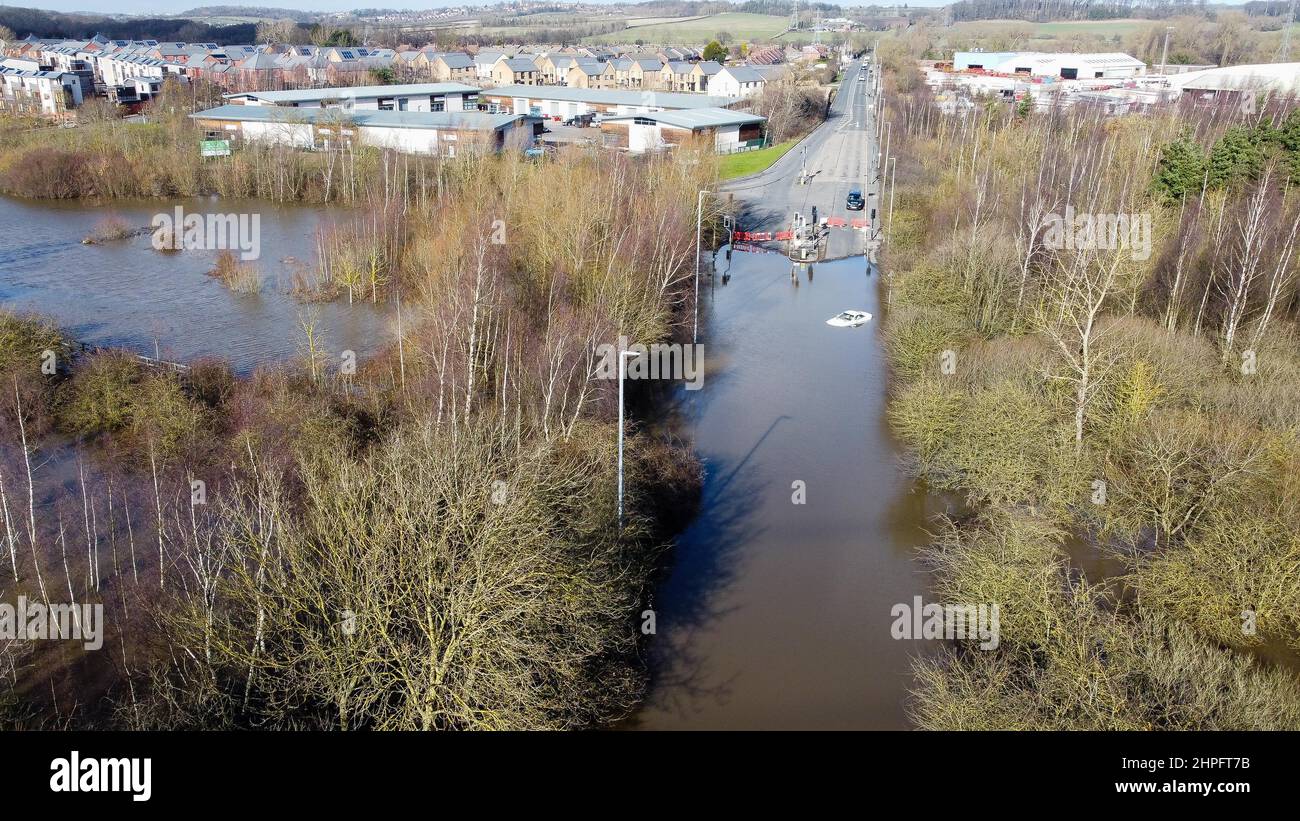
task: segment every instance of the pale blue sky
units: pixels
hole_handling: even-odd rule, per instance
[[[361,7],[380,8],[435,8],[462,4],[451,2],[391,2],[356,0],[267,0],[256,4],[267,7],[299,9],[317,11],[345,11]],[[219,3],[212,0],[119,0],[111,5],[114,12],[145,15],[152,14],[174,14],[205,5],[236,5],[236,2]],[[104,13],[104,9],[94,7],[85,0],[38,0],[34,2],[19,0],[3,0],[4,5],[65,11],[82,11],[92,13]],[[911,0],[910,5],[920,7],[946,6],[952,0]],[[882,2],[840,2],[841,6],[888,5]],[[1225,4],[1238,5],[1247,0],[1220,0]],[[613,4],[616,0],[587,0],[591,2]]]
[[[361,7],[375,8],[420,9],[444,7],[464,4],[453,2],[390,2],[358,0],[267,0],[251,4],[267,7],[320,11],[345,11]],[[207,5],[238,5],[237,2],[218,2],[214,0],[119,0],[111,5],[114,12],[143,15],[154,14],[168,15]],[[83,0],[27,0],[4,0],[3,5],[64,11],[78,11],[103,14],[105,10]],[[913,0],[912,6],[940,6],[952,0]],[[882,3],[846,2],[839,5],[851,6],[866,5],[885,5]],[[587,0],[594,3],[614,4],[614,0]],[[491,3],[475,3],[475,5],[488,5]]]

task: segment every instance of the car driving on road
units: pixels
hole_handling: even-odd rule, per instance
[[[849,191],[846,201],[846,208],[849,210],[863,210],[865,204],[865,200],[860,190],[853,189]]]

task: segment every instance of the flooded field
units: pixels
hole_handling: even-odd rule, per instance
[[[294,273],[314,265],[316,228],[339,212],[319,208],[275,206],[269,203],[206,199],[110,204],[102,206],[27,201],[0,197],[0,306],[50,315],[79,341],[94,345],[124,346],[141,353],[182,361],[210,355],[225,358],[242,374],[261,363],[281,361],[299,354],[302,338],[301,319],[316,311],[328,351],[353,350],[362,358],[394,338],[389,306],[347,305],[345,301],[307,305],[291,296]],[[254,262],[263,277],[261,292],[236,295],[209,275],[218,254],[214,251],[158,252],[151,247],[149,234],[88,246],[81,242],[105,216],[116,215],[132,228],[147,228],[156,213],[171,213],[178,204],[188,213],[258,213],[260,257]]]

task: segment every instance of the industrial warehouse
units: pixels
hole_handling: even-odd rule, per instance
[[[455,157],[459,151],[474,150],[500,151],[508,146],[524,149],[531,145],[533,137],[531,125],[539,119],[522,115],[459,111],[407,111],[319,108],[290,108],[274,106],[226,105],[190,115],[216,139],[241,138],[245,140],[283,145],[297,148],[328,150],[356,142],[399,151]]]
[[[216,140],[236,139],[322,150],[355,142],[401,151],[450,157],[467,150],[529,149],[547,130],[544,122],[587,115],[599,119],[602,145],[636,154],[667,150],[691,137],[711,138],[719,154],[756,149],[765,145],[764,116],[730,109],[739,99],[687,93],[514,86],[485,90],[458,83],[421,84],[240,92],[225,95],[228,104],[189,115]]]

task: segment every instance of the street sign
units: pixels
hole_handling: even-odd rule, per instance
[[[209,140],[204,140],[200,142],[201,155],[205,157],[224,156],[228,156],[231,154],[230,143],[229,139],[213,139]]]

